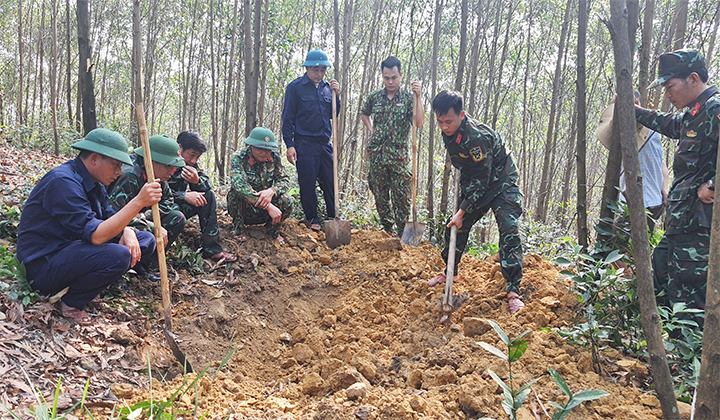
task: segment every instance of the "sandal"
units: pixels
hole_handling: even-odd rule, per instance
[[[310,225],[310,229],[316,232],[320,232],[322,229],[320,224],[318,223],[313,223]]]
[[[86,311],[66,305],[64,302],[61,302],[60,309],[62,315],[66,318],[80,325],[86,326],[92,323],[90,316]]]
[[[440,284],[445,284],[447,279],[446,274],[442,273],[437,276],[428,280],[428,284],[432,287],[436,286]],[[457,283],[459,280],[459,276],[454,276],[453,283]]]
[[[278,235],[276,240],[281,246],[286,244],[286,242],[284,238],[280,235]]]
[[[233,235],[233,239],[234,239],[239,242],[243,242],[247,241],[247,235],[243,232],[236,234]]]
[[[218,261],[223,260],[227,262],[233,262],[237,260],[237,257],[233,254],[228,252],[222,251],[218,253],[211,256],[210,259],[214,261]]]
[[[509,313],[512,315],[516,313],[520,310],[526,307],[521,298],[516,292],[511,292],[507,294],[507,298]]]

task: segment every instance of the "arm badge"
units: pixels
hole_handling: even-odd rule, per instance
[[[472,157],[473,161],[478,162],[483,160],[484,156],[484,154],[480,146],[476,146],[470,150],[470,154]]]

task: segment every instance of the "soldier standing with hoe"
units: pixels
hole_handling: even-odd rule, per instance
[[[501,264],[501,271],[507,283],[507,298],[509,311],[512,315],[524,307],[519,291],[523,266],[523,252],[518,230],[517,221],[522,214],[522,196],[517,185],[518,175],[512,158],[509,154],[500,136],[489,127],[467,116],[463,108],[463,99],[460,93],[446,90],[439,93],[433,101],[432,108],[436,116],[438,125],[443,133],[443,141],[453,164],[460,172],[460,186],[459,209],[449,220],[445,234],[445,247],[441,254],[447,264],[454,263],[455,273],[466,246],[472,226],[491,209],[495,215],[499,232],[499,249]],[[453,225],[457,226],[457,237],[455,261],[448,261],[448,245],[450,241],[450,230]],[[430,287],[446,282],[446,274],[440,274],[429,280]],[[460,276],[454,275],[454,281],[458,280]]]
[[[421,101],[417,101],[418,111],[414,122],[412,118],[415,105],[413,93],[418,99],[421,95],[421,83],[411,82],[412,93],[400,88],[402,75],[400,62],[396,57],[390,56],[381,63],[381,68],[384,88],[370,94],[361,111],[361,119],[371,136],[368,148],[368,157],[370,161],[370,167],[368,175],[368,185],[375,198],[376,207],[383,229],[392,236],[401,236],[409,215],[409,191],[412,181],[408,165],[408,155],[407,138],[412,124],[421,127],[424,122],[424,112]]]

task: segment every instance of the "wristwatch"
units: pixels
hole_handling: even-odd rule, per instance
[[[714,183],[712,179],[709,179],[707,182],[707,186],[710,191],[714,191],[715,189]]]

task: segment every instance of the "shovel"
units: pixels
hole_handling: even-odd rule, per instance
[[[164,242],[161,230],[161,222],[158,202],[151,206],[156,242],[156,249],[161,280],[162,302],[162,309],[164,320],[163,328],[165,336],[175,357],[184,367],[187,372],[193,372],[192,366],[179,347],[172,333],[171,297],[170,293]],[[136,99],[136,114],[138,125],[138,133],[143,150],[144,162],[148,183],[155,179],[147,127],[144,114],[144,106],[142,98],[141,74],[139,67],[136,73],[135,95]],[[134,37],[133,42],[135,46],[136,62],[140,63],[140,39]],[[133,19],[134,30],[137,25],[137,31],[139,35],[139,20]]]
[[[449,320],[451,313],[459,308],[467,299],[467,293],[463,293],[454,297],[453,294],[454,265],[457,237],[457,226],[453,224],[451,229],[446,268],[446,274],[445,293],[442,302],[443,315],[441,319],[441,323]],[[453,215],[458,211],[459,201],[459,189],[460,179],[459,174],[456,170],[455,177],[455,192],[453,204]]]
[[[414,93],[413,115],[412,122],[412,192],[411,196],[412,202],[412,206],[413,222],[406,222],[401,240],[402,242],[411,246],[418,246],[422,239],[425,223],[417,222],[417,206],[416,202],[417,192],[417,128],[416,123],[417,107],[419,100],[418,96]]]
[[[337,144],[337,126],[336,97],[336,92],[332,90],[332,126],[333,148],[333,163],[334,195],[335,219],[327,221],[325,223],[326,243],[332,250],[339,246],[349,244],[351,240],[351,229],[349,221],[340,220],[339,215],[340,211],[339,202],[338,163],[337,155],[338,151]]]

